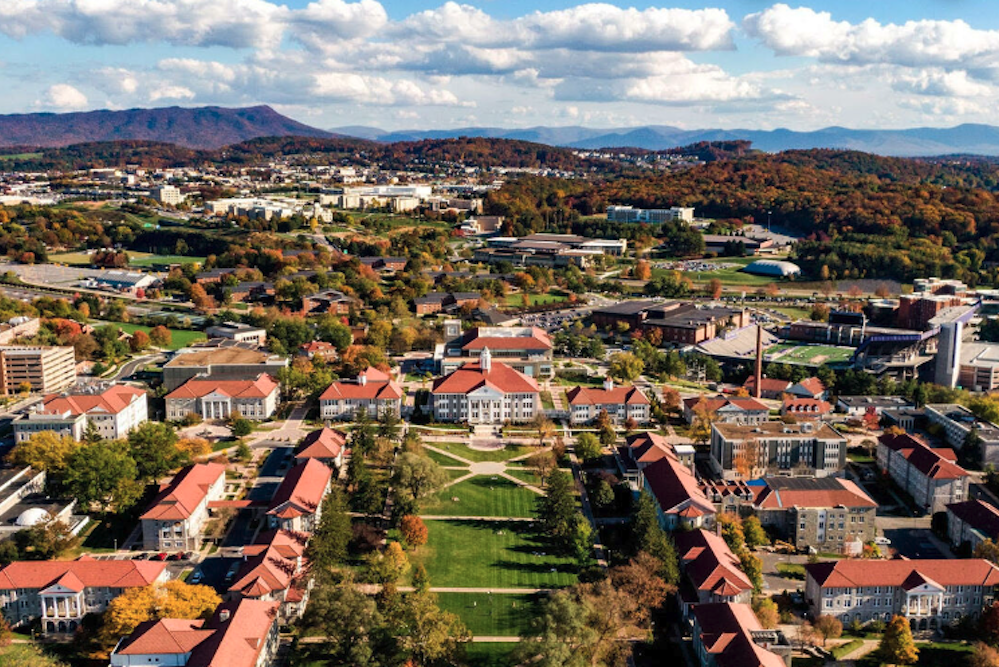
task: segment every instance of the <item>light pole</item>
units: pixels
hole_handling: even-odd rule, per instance
[[[768,221],[767,230],[769,234],[771,230],[771,217],[772,211],[768,209],[767,213],[768,217]]]

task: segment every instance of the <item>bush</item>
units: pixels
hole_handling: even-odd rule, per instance
[[[234,419],[231,426],[232,434],[237,437],[244,437],[253,432],[253,425],[247,418],[239,417]]]
[[[863,640],[859,639],[855,639],[833,648],[830,651],[836,660],[840,660],[845,656],[863,646]]]

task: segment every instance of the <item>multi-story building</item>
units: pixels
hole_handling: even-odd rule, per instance
[[[165,398],[167,420],[180,420],[193,413],[206,420],[224,420],[237,413],[248,419],[258,421],[270,418],[276,410],[279,401],[280,385],[274,378],[266,374],[262,374],[253,380],[239,380],[191,379],[170,393]]]
[[[76,370],[75,353],[73,347],[3,346],[0,350],[0,390],[6,395],[18,394],[29,386],[31,392],[44,393],[57,392],[73,384],[76,380]]]
[[[151,189],[149,196],[162,204],[176,206],[184,201],[184,196],[178,187],[170,185],[161,185]]]
[[[265,345],[267,340],[266,329],[242,323],[226,322],[219,325],[209,327],[204,331],[209,338],[220,338],[232,340],[239,342],[247,342],[261,347]]]
[[[335,470],[341,469],[343,464],[343,455],[347,445],[347,438],[344,432],[327,427],[323,427],[307,434],[302,440],[295,454],[296,461],[302,461],[309,459],[316,459]]]
[[[144,549],[160,551],[175,550],[197,550],[201,545],[201,532],[209,517],[208,503],[223,498],[225,483],[225,466],[216,463],[190,465],[180,471],[170,482],[165,484],[144,514],[140,517]]]
[[[306,563],[304,556],[308,538],[308,534],[277,530],[259,534],[252,545],[243,546],[243,561],[226,593],[229,599],[253,599],[279,602],[282,623],[287,623],[300,617],[307,604],[312,582],[305,567]]]
[[[233,347],[201,348],[187,348],[178,352],[163,368],[163,385],[168,391],[172,391],[192,378],[226,380],[253,380],[263,373],[277,377],[280,370],[288,365],[288,360],[281,356],[237,346]]]
[[[322,510],[322,502],[329,490],[332,478],[332,470],[317,459],[307,459],[291,468],[272,498],[267,513],[270,528],[296,532],[312,533],[318,524]]]
[[[371,418],[377,418],[387,410],[400,414],[403,393],[402,388],[389,374],[369,366],[357,376],[355,381],[342,380],[334,382],[320,395],[320,417],[325,420],[349,419],[363,408]]]
[[[451,422],[467,422],[473,424],[501,424],[508,421],[525,422],[534,418],[540,406],[539,388],[536,380],[500,362],[493,362],[489,348],[483,348],[478,362],[463,365],[453,372],[435,381],[431,394],[434,418],[438,421]]]
[[[455,312],[464,307],[475,308],[479,303],[482,295],[478,292],[430,292],[423,296],[414,298],[414,307],[416,315],[425,315],[443,312]]]
[[[636,492],[645,485],[640,473],[646,467],[664,458],[672,458],[688,469],[693,470],[695,449],[690,445],[671,445],[664,436],[649,432],[641,432],[627,437],[625,445],[617,448],[615,453],[620,467],[623,471],[627,481]]]
[[[914,503],[925,511],[932,513],[945,511],[947,505],[966,500],[970,478],[969,473],[955,462],[956,458],[952,450],[931,448],[924,442],[908,434],[895,435],[887,433],[878,438],[877,463],[880,470],[891,477],[894,482],[912,498]]]
[[[588,424],[594,421],[601,412],[606,412],[613,422],[620,424],[630,419],[639,424],[649,423],[650,415],[650,402],[641,390],[632,386],[614,387],[613,379],[606,378],[602,390],[586,387],[575,387],[566,392],[570,413],[570,422],[574,425]]]
[[[39,431],[52,431],[60,435],[68,435],[80,441],[89,423],[106,439],[118,439],[123,437],[148,419],[146,392],[135,387],[124,385],[113,385],[100,393],[90,393],[46,396],[40,407],[16,419],[13,423],[15,442],[23,442]]]
[[[821,420],[826,418],[831,415],[833,408],[831,404],[824,400],[812,398],[795,398],[789,397],[784,400],[780,409],[781,416],[789,416],[799,420]]]
[[[694,216],[694,207],[671,207],[667,209],[642,209],[627,205],[607,206],[607,220],[617,222],[636,222],[657,223],[678,220],[689,222],[693,222]]]
[[[749,324],[748,311],[719,307],[703,306],[693,303],[647,301],[626,301],[594,311],[592,315],[593,322],[600,327],[618,327],[620,323],[627,324],[630,330],[643,332],[648,335],[661,336],[662,342],[695,345],[717,336],[726,328],[738,329]]]
[[[209,620],[167,619],[151,620],[140,623],[130,635],[120,640],[110,655],[110,667],[133,667],[155,665],[178,667],[206,667],[218,665],[228,667],[271,667],[276,664],[279,641],[278,627],[280,620],[279,603],[264,600],[242,599],[221,604]]]
[[[675,538],[677,555],[684,575],[678,592],[684,618],[689,620],[691,609],[698,605],[723,602],[746,603],[751,601],[754,586],[742,568],[738,557],[734,555],[722,537],[704,529],[677,533]]]
[[[700,489],[695,476],[690,467],[681,463],[677,457],[668,455],[641,468],[639,472],[642,488],[650,493],[655,500],[658,508],[658,519],[663,529],[672,530],[680,528],[693,529],[713,526],[715,517],[715,508]]]
[[[935,424],[942,428],[948,444],[960,451],[969,435],[974,430],[980,440],[979,450],[979,459],[983,467],[988,464],[999,465],[999,426],[989,422],[976,418],[974,414],[964,406],[957,404],[929,404],[924,407],[925,415],[930,424]]]
[[[529,377],[540,378],[550,378],[554,376],[552,342],[546,331],[537,327],[479,327],[462,332],[460,320],[446,320],[444,324],[444,344],[437,355],[442,375],[452,373],[464,364],[476,360],[487,347],[494,361],[498,361]]]
[[[712,422],[742,424],[758,424],[766,421],[769,417],[769,407],[757,400],[752,398],[728,397],[719,395],[714,397],[698,396],[683,399],[683,407],[684,417],[688,424],[693,424],[698,417],[698,413],[703,412],[710,416]]]
[[[974,499],[947,505],[947,528],[949,541],[954,547],[964,550],[969,554],[973,554],[978,546],[986,540],[996,541],[999,537],[999,509],[978,499]]]
[[[862,417],[870,412],[880,416],[885,410],[893,410],[911,407],[911,403],[902,397],[896,396],[838,396],[836,405],[837,409],[853,417]]]
[[[769,378],[765,376],[761,378],[760,385],[759,397],[765,399],[780,400],[787,391],[793,385],[790,381],[773,378]],[[756,381],[755,376],[751,374],[747,379],[742,386],[746,390],[752,395],[756,395]]]
[[[839,475],[846,463],[847,440],[826,423],[785,424],[780,422],[767,422],[756,425],[713,424],[710,444],[711,464],[726,479],[754,478],[762,474],[825,477]]]
[[[872,541],[876,535],[875,518],[877,503],[852,481],[833,477],[817,478],[798,478],[772,477],[766,479],[766,487],[754,498],[753,507],[763,526],[772,527],[800,550],[811,548],[821,552],[842,553],[855,553],[866,543]]]
[[[146,586],[169,578],[164,562],[138,560],[96,560],[88,556],[72,561],[15,561],[0,569],[0,608],[11,626],[21,626],[40,618],[42,632],[46,634],[63,634],[75,632],[86,614],[101,614],[110,602],[129,588]]]
[[[345,315],[350,313],[351,309],[357,305],[357,300],[337,290],[330,289],[303,297],[302,302],[302,313],[315,315],[322,314],[338,314]]]
[[[855,621],[864,623],[874,620],[889,620],[896,615],[905,617],[915,631],[937,630],[967,616],[977,617],[985,606],[991,604],[994,596],[994,588],[999,582],[999,568],[986,560],[978,559],[957,561],[944,559],[898,560],[846,559],[806,565],[805,597],[815,618],[821,615],[834,616],[845,624]]]
[[[763,629],[750,605],[742,603],[711,603],[697,606],[693,611],[693,648],[700,667],[791,667],[792,646],[781,631],[776,629]]]

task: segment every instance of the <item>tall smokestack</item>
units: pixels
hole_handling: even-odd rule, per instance
[[[761,395],[762,373],[762,361],[763,357],[762,350],[762,328],[758,323],[757,328],[756,355],[754,397],[759,399]]]

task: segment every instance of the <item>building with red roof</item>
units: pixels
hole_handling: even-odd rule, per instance
[[[331,468],[340,469],[343,463],[343,455],[347,445],[347,438],[344,432],[327,427],[323,427],[307,434],[300,443],[295,454],[296,460],[301,461],[308,459],[317,459]]]
[[[792,384],[790,381],[774,378],[762,377],[760,385],[760,398],[769,399],[780,399],[784,393],[786,393]],[[751,396],[755,394],[755,376],[751,374],[742,385],[748,391]]]
[[[977,617],[984,607],[993,603],[994,587],[999,584],[999,567],[984,559],[952,560],[945,559],[897,560],[844,559],[836,561],[806,565],[805,597],[813,614],[835,616],[845,624],[855,620],[865,623],[875,619],[888,620],[897,615],[907,618],[915,631],[934,630],[958,621],[966,616]]]
[[[695,451],[693,446],[684,444],[678,445],[671,445],[665,436],[649,432],[641,432],[627,437],[624,445],[617,448],[615,453],[620,467],[624,472],[625,478],[633,490],[637,491],[641,489],[644,483],[641,477],[641,471],[649,465],[665,458],[669,458],[692,470],[694,465],[694,457]]]
[[[240,599],[247,598],[279,602],[282,622],[286,623],[299,618],[305,609],[313,581],[308,575],[307,562],[304,556],[309,534],[277,530],[260,534],[252,545],[243,546],[243,561],[227,591],[228,599]]]
[[[444,342],[438,358],[442,375],[450,374],[466,363],[477,360],[485,349],[489,350],[494,361],[499,361],[530,377],[539,378],[550,378],[554,376],[553,359],[553,344],[546,330],[536,327],[476,327],[463,332],[460,320],[446,320],[444,324]]]
[[[190,465],[180,471],[170,482],[163,485],[160,491],[147,510],[140,518],[143,538],[143,548],[147,550],[197,550],[201,545],[201,531],[209,517],[208,503],[223,498],[225,487],[225,465],[216,463]]]
[[[947,505],[964,501],[967,497],[970,480],[969,473],[956,463],[956,456],[952,449],[944,448],[932,448],[921,440],[908,434],[894,434],[886,433],[878,438],[877,463],[882,473],[890,476],[895,483],[910,495],[918,506],[931,513],[946,511]]]
[[[329,490],[332,478],[332,470],[317,459],[306,459],[291,468],[272,498],[267,514],[270,528],[296,532],[313,532],[321,516],[322,502]]]
[[[14,420],[13,425],[15,442],[21,443],[39,431],[52,431],[61,436],[68,435],[80,441],[88,425],[93,425],[104,439],[122,439],[130,432],[148,419],[146,391],[128,385],[112,385],[100,393],[52,394],[45,397],[41,406]]]
[[[392,410],[396,415],[400,413],[403,394],[402,388],[389,374],[372,367],[368,367],[358,375],[355,381],[337,380],[327,388],[320,397],[320,417],[325,420],[336,420],[352,418],[360,409],[364,408],[370,417],[376,418],[387,410]]]
[[[948,529],[948,536],[951,544],[967,553],[974,553],[976,547],[987,539],[995,541],[999,540],[999,509],[990,504],[977,499],[947,505]]]
[[[738,603],[712,603],[697,606],[694,610],[692,639],[694,651],[701,667],[788,667],[791,663],[792,648],[786,637],[778,630],[764,630],[749,604]]]
[[[827,390],[823,382],[817,377],[812,376],[790,386],[785,392],[795,397],[823,400],[827,397]]]
[[[614,423],[625,423],[629,418],[640,424],[648,423],[650,416],[650,402],[641,390],[632,386],[615,387],[612,379],[606,378],[602,389],[586,387],[576,387],[567,391],[566,395],[570,408],[570,420],[573,425],[587,424],[593,422],[601,411],[605,411]]]
[[[314,340],[310,342],[302,344],[299,348],[299,354],[308,358],[312,359],[317,357],[329,361],[336,360],[338,356],[337,348],[332,344],[327,342]]]
[[[165,397],[167,420],[181,420],[192,412],[207,420],[228,419],[232,414],[237,413],[250,420],[264,420],[270,418],[276,410],[279,400],[279,382],[269,374],[261,374],[252,380],[190,379]]]
[[[11,626],[19,626],[40,618],[43,633],[73,633],[85,614],[102,613],[110,601],[130,588],[145,586],[169,579],[165,563],[153,561],[112,560],[98,561],[88,556],[72,561],[15,561],[0,569],[0,608]]]
[[[710,603],[727,602],[747,603],[751,601],[753,590],[753,583],[742,569],[739,558],[734,555],[722,537],[704,529],[677,533],[675,537],[677,553],[684,577],[678,592],[684,617],[688,619],[693,606]]]
[[[536,380],[502,363],[493,361],[490,350],[484,347],[478,362],[465,364],[453,372],[435,381],[432,391],[432,406],[435,420],[445,422],[462,422],[488,424],[500,424],[507,421],[526,422],[534,418],[540,406],[539,388]]]
[[[729,397],[720,395],[713,397],[699,396],[683,399],[684,417],[688,424],[693,424],[698,416],[698,412],[704,411],[712,418],[712,422],[743,424],[757,424],[766,421],[769,417],[769,407],[756,399],[747,397]]]
[[[642,487],[652,495],[658,505],[660,523],[665,529],[672,530],[682,527],[691,528],[709,527],[714,524],[715,508],[700,489],[696,478],[691,470],[673,457],[667,456],[648,465],[641,470]]]
[[[783,416],[789,416],[793,417],[797,420],[819,420],[827,418],[833,411],[833,406],[828,402],[824,400],[812,398],[797,398],[788,396],[784,399],[779,413]]]
[[[168,665],[190,667],[269,667],[275,663],[279,643],[278,630],[278,603],[264,600],[241,599],[220,604],[210,620],[162,619],[140,623],[130,635],[120,640],[110,656],[110,666],[115,667],[129,667],[137,665]]]

